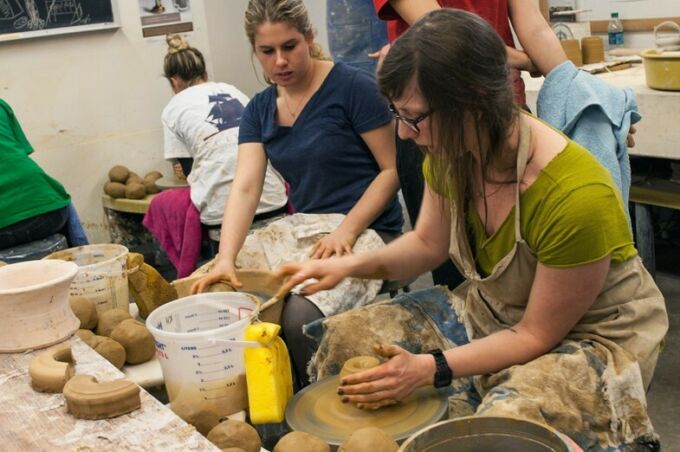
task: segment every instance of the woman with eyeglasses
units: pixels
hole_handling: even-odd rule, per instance
[[[245,29],[253,51],[270,86],[255,96],[245,109],[240,123],[238,164],[234,183],[224,214],[219,252],[212,271],[193,286],[192,291],[199,292],[218,280],[226,280],[240,286],[235,273],[235,261],[243,245],[261,192],[264,173],[268,160],[290,185],[289,199],[297,213],[334,213],[347,215],[337,229],[321,238],[310,252],[313,259],[350,254],[357,239],[368,227],[375,230],[385,242],[401,234],[403,218],[396,196],[399,187],[395,166],[394,120],[386,102],[379,94],[374,78],[363,71],[327,59],[314,39],[314,34],[305,5],[301,0],[250,0],[245,15]],[[345,305],[333,304],[316,305],[303,297],[290,296],[285,305],[282,324],[298,375],[303,376],[313,347],[302,334],[301,326],[309,321],[339,312]]]
[[[636,252],[619,191],[608,171],[587,151],[550,126],[518,108],[513,99],[503,42],[485,20],[461,10],[445,9],[430,12],[394,43],[377,76],[381,91],[397,111],[399,136],[415,140],[425,151],[424,173],[427,187],[417,228],[377,251],[320,262],[284,265],[280,273],[291,275],[290,285],[314,278],[305,288],[305,294],[332,287],[345,277],[400,279],[427,271],[450,257],[467,280],[453,291],[437,288],[414,292],[385,303],[363,307],[324,320],[320,345],[314,362],[317,378],[333,373],[348,356],[377,353],[388,361],[376,368],[344,378],[337,391],[343,402],[370,408],[395,402],[422,386],[449,388],[449,418],[471,415],[518,417],[553,426],[588,450],[658,450],[658,438],[647,414],[645,397],[668,324],[663,297]],[[372,350],[373,341],[383,344]]]

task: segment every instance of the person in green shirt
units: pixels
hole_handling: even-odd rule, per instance
[[[12,109],[4,100],[0,99],[0,173],[0,244],[0,250],[45,238],[64,229],[69,217],[70,196],[61,184],[46,174],[29,156],[34,150],[25,136]]]
[[[427,185],[417,227],[379,250],[334,259],[283,265],[278,273],[291,276],[286,289],[306,282],[303,295],[333,287],[344,278],[404,279],[426,272],[450,257],[466,280],[452,291],[439,287],[402,295],[391,301],[348,311],[307,328],[308,334],[320,336],[319,349],[313,360],[318,378],[334,373],[348,356],[378,354],[388,359],[378,367],[343,378],[337,392],[344,402],[370,408],[399,401],[421,386],[450,387],[449,418],[471,415],[515,417],[549,425],[588,450],[658,450],[658,439],[646,410],[645,393],[650,384],[668,321],[663,297],[635,251],[620,192],[607,170],[587,151],[550,126],[520,110],[513,102],[504,43],[485,20],[461,10],[441,9],[426,15],[394,43],[377,76],[381,92],[391,103],[401,139],[412,139],[425,151],[424,174]]]

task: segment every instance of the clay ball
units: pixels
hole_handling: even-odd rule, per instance
[[[222,449],[230,447],[237,447],[242,449],[246,452],[259,452],[261,447],[261,441],[259,435],[254,427],[244,422],[227,419],[216,426],[208,433],[207,438],[218,447]]]
[[[95,336],[89,340],[88,345],[112,364],[119,369],[120,369],[124,366],[126,358],[126,353],[124,347],[114,340],[107,337],[99,336]]]
[[[201,406],[193,400],[179,399],[174,400],[171,404],[172,411],[185,421],[195,427],[198,432],[205,436],[219,423],[220,416],[215,411]]]
[[[104,193],[114,198],[125,198],[125,185],[121,183],[117,182],[107,182],[104,186]]]
[[[308,433],[296,431],[287,434],[280,439],[274,447],[273,452],[330,452],[330,446],[322,439]]]
[[[110,337],[124,347],[126,352],[126,361],[130,364],[138,364],[149,361],[155,355],[155,345],[153,337],[146,327],[141,323],[135,320],[127,319],[119,323],[111,332]]]
[[[120,165],[116,165],[109,170],[108,176],[111,182],[125,183],[130,173],[127,167]]]
[[[115,308],[106,311],[100,314],[96,330],[96,334],[102,336],[110,336],[112,330],[122,321],[128,319],[132,319],[129,313],[121,309]]]
[[[90,341],[95,335],[91,330],[87,329],[80,329],[76,331],[75,335],[79,337],[84,342],[89,344]]]
[[[146,190],[142,182],[130,182],[125,185],[125,194],[126,198],[131,199],[143,199],[146,195]]]
[[[155,182],[155,180],[147,179],[145,178],[142,183],[144,185],[146,193],[149,194],[155,194],[159,192],[160,191]]]
[[[70,297],[69,300],[70,306],[73,312],[79,320],[81,329],[92,329],[96,327],[98,320],[97,310],[95,304],[91,300],[81,297]]]
[[[157,180],[164,176],[158,171],[151,171],[144,176],[144,179],[156,181],[154,180]]]
[[[398,449],[398,445],[394,439],[381,429],[374,427],[365,427],[354,432],[348,437],[345,440],[339,448],[337,452],[396,452]]]
[[[134,182],[137,183],[142,183],[143,179],[137,174],[136,173],[131,171],[128,176],[126,181],[125,182],[126,185]]]

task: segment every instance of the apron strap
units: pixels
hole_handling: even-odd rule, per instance
[[[519,113],[519,135],[517,157],[516,167],[517,175],[516,199],[515,212],[515,238],[516,242],[521,242],[522,238],[520,228],[520,189],[519,185],[526,168],[528,160],[531,141],[531,130],[527,121],[523,113]]]

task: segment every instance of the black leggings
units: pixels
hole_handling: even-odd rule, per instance
[[[303,334],[302,327],[306,324],[324,317],[323,313],[318,309],[316,305],[304,296],[291,294],[287,298],[282,313],[281,322],[283,337],[287,345],[292,363],[295,384],[298,389],[308,385],[309,381],[307,370],[307,365],[317,348],[316,342]],[[393,232],[376,231],[380,237],[386,244],[401,235]]]

